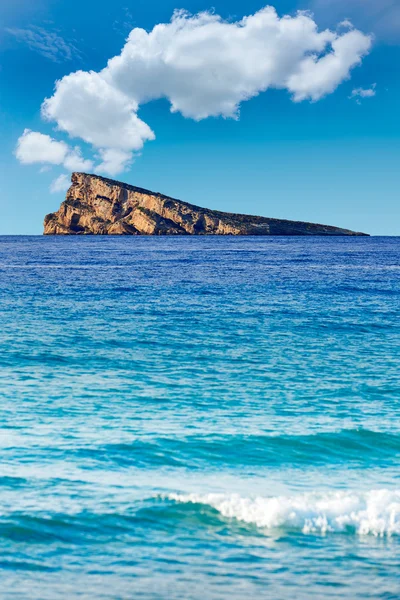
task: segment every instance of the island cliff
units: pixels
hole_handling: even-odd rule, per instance
[[[300,236],[311,235],[351,236],[367,235],[348,230],[330,226],[301,222],[222,212],[199,207],[170,197],[99,176],[82,173],[73,173],[71,186],[59,210],[46,216],[44,222],[44,235],[63,234],[88,234],[163,235],[231,235]]]

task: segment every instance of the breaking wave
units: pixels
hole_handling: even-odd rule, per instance
[[[179,503],[186,503],[210,506],[226,518],[230,518],[268,530],[281,528],[301,531],[306,534],[313,533],[327,534],[332,532],[355,533],[362,535],[373,535],[377,537],[389,537],[393,535],[400,535],[400,490],[374,490],[363,493],[349,492],[309,493],[287,497],[283,496],[246,498],[238,495],[212,494],[185,494],[173,493],[166,496],[169,500]]]

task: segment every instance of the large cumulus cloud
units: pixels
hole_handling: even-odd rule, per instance
[[[350,27],[336,32],[328,29],[320,31],[310,14],[300,12],[293,16],[279,17],[275,9],[268,6],[256,13],[236,22],[227,22],[217,15],[205,11],[194,16],[182,11],[175,12],[170,22],[156,25],[150,33],[138,27],[132,30],[120,54],[110,59],[106,67],[100,72],[76,72],[68,75],[56,83],[54,94],[43,102],[42,113],[44,119],[54,124],[72,138],[78,138],[92,145],[100,161],[96,170],[114,175],[124,169],[130,162],[134,153],[141,150],[145,142],[155,138],[153,131],[137,114],[140,105],[162,97],[168,99],[172,112],[179,112],[185,117],[197,120],[213,117],[238,118],[241,103],[271,88],[286,90],[295,102],[307,100],[316,101],[331,93],[350,76],[351,69],[359,65],[371,46],[371,37]]]

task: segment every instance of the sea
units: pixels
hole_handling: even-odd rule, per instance
[[[245,599],[400,599],[400,237],[126,237],[112,236],[0,237],[0,598],[16,600]]]

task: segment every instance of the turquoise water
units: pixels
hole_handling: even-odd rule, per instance
[[[400,598],[400,238],[237,238],[1,237],[0,246],[0,598],[44,600],[86,598],[113,599],[374,598]]]

